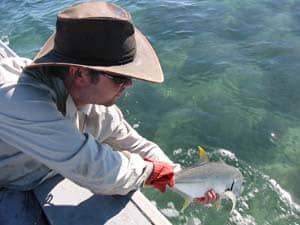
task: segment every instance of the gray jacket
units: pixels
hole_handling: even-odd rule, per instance
[[[95,193],[108,194],[125,194],[132,190],[139,188],[144,182],[152,171],[152,167],[143,160],[144,157],[172,163],[158,146],[142,137],[127,123],[117,106],[106,107],[99,105],[87,105],[81,112],[77,111],[72,99],[68,94],[61,79],[56,77],[35,77],[24,74],[20,75],[23,67],[31,61],[27,59],[10,57],[0,60],[0,187],[14,188],[21,190],[27,190],[33,188],[48,178],[58,173],[70,179],[80,185],[89,189]]]

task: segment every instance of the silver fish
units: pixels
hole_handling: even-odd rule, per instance
[[[236,198],[241,194],[243,187],[244,180],[242,175],[240,171],[236,168],[232,166],[226,164],[222,162],[204,162],[192,167],[183,169],[175,174],[175,178],[176,184],[172,189],[182,195],[185,199],[185,203],[182,209],[185,209],[195,198],[204,196],[207,191],[212,190],[220,195],[220,199],[225,198],[229,198],[233,201],[232,211],[235,207],[236,203]]]

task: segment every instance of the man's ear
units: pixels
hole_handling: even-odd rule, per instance
[[[73,81],[73,85],[77,87],[84,87],[89,85],[90,83],[90,78],[88,72],[88,70],[84,68],[72,66],[70,66],[69,71],[71,78]]]

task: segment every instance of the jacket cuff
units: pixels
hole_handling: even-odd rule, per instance
[[[143,187],[147,186],[146,182],[147,182],[152,175],[154,168],[154,167],[153,163],[146,161],[145,162],[146,166],[144,172],[146,178],[143,183]]]

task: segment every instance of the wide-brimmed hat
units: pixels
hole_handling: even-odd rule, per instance
[[[158,83],[163,82],[163,73],[157,56],[151,45],[144,35],[134,26],[130,14],[125,10],[113,4],[105,2],[88,2],[75,5],[57,14],[56,32],[54,32],[46,42],[40,51],[35,57],[33,63],[26,68],[49,65],[73,65],[111,73],[112,74],[128,76],[134,78]]]

